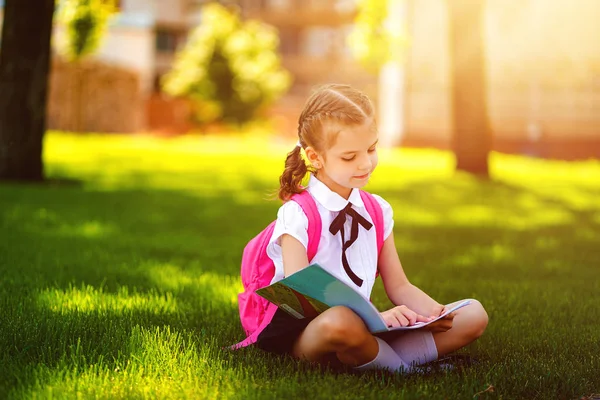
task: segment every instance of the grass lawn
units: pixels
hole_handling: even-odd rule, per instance
[[[139,136],[78,136],[50,133],[45,142],[46,171],[51,180],[43,186],[0,182],[0,398],[208,398],[515,399],[579,399],[600,392],[600,162],[563,163],[496,154],[491,156],[492,181],[480,181],[468,175],[454,173],[451,153],[429,150],[381,150],[379,167],[367,189],[384,197],[394,206],[397,247],[409,278],[441,303],[471,296],[482,301],[491,321],[482,339],[462,352],[478,357],[482,363],[461,370],[406,376],[375,373],[360,375],[333,372],[286,358],[271,357],[254,349],[231,352],[220,349],[243,338],[238,317],[236,295],[240,290],[239,265],[243,245],[275,217],[279,202],[266,200],[276,187],[286,153],[294,143],[240,135],[220,139],[212,136],[162,139]],[[380,281],[372,297],[380,309],[389,304]]]

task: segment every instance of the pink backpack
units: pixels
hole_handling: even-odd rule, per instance
[[[238,295],[238,302],[241,322],[247,336],[244,340],[232,346],[232,350],[250,345],[256,342],[259,335],[271,321],[278,307],[255,293],[256,290],[270,284],[275,272],[274,262],[268,257],[266,249],[273,233],[276,221],[274,221],[248,243],[244,249],[241,264],[241,275],[244,291]],[[291,200],[299,204],[308,219],[308,245],[307,254],[309,262],[315,257],[319,245],[322,227],[321,220],[315,201],[307,190],[292,196]],[[371,194],[361,190],[360,195],[373,222],[376,230],[377,244],[379,253],[383,245],[383,214],[381,208],[376,200]]]

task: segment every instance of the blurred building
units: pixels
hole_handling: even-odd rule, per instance
[[[299,107],[315,84],[337,81],[348,82],[376,94],[376,77],[366,73],[352,58],[346,42],[356,13],[355,0],[238,0],[221,2],[239,9],[242,18],[262,20],[278,29],[280,36],[280,50],[284,67],[292,73],[294,83],[288,94],[272,108],[271,115],[279,116],[280,128],[287,131],[296,129],[289,122],[297,118]],[[189,31],[199,24],[201,14],[200,9],[207,0],[120,0],[120,14],[112,26],[104,44],[98,55],[100,59],[132,68],[139,73],[142,95],[147,99],[145,124],[144,129],[155,131],[180,131],[189,128],[186,123],[187,111],[185,102],[168,98],[160,93],[160,79],[170,68],[177,50],[184,45]]]
[[[261,20],[277,28],[280,36],[280,49],[283,66],[291,72],[294,82],[289,92],[274,108],[272,113],[291,121],[285,127],[294,134],[296,130],[295,124],[304,101],[316,85],[333,82],[347,83],[355,86],[366,92],[375,99],[377,94],[377,77],[369,73],[354,60],[347,44],[347,37],[351,32],[357,11],[355,0],[238,0],[244,18]]]
[[[120,67],[137,75],[139,83],[139,100],[133,103],[140,111],[136,113],[121,113],[121,131],[140,130],[160,132],[181,132],[190,128],[188,121],[189,109],[186,101],[170,98],[159,91],[161,77],[170,69],[176,53],[185,43],[188,33],[200,23],[201,6],[209,1],[199,0],[119,0],[120,12],[113,20],[101,47],[94,57],[98,63],[105,63],[112,68]],[[280,48],[283,64],[293,75],[294,83],[288,94],[271,110],[271,115],[279,116],[280,128],[287,131],[296,129],[289,122],[297,118],[298,109],[314,85],[334,81],[348,82],[369,91],[374,95],[376,90],[376,77],[368,74],[353,60],[346,44],[346,37],[351,29],[356,10],[354,0],[260,0],[237,0],[223,3],[239,9],[242,18],[259,19],[276,27],[280,34]],[[51,127],[64,130],[66,118],[53,117]],[[65,113],[65,107],[56,107],[51,114],[55,116],[60,112]],[[120,131],[116,119],[112,131]],[[99,130],[94,126],[86,126],[85,130]],[[55,71],[66,71],[65,67],[56,67]],[[55,78],[61,83],[69,80],[65,78]],[[60,35],[61,27],[56,27],[55,34]],[[51,98],[56,99],[62,93],[57,93]],[[93,109],[103,108],[101,104]],[[129,117],[135,121],[126,121]],[[59,102],[50,100],[51,104]]]
[[[183,132],[189,128],[187,106],[186,101],[170,99],[160,93],[160,78],[170,69],[176,53],[185,43],[189,31],[199,24],[199,9],[194,0],[119,0],[120,12],[113,21],[97,58],[112,64],[130,68],[139,75],[141,101],[139,106],[140,116],[137,131]]]
[[[488,110],[495,150],[544,157],[575,158],[600,157],[600,23],[600,0],[486,0],[484,39],[486,56]],[[160,92],[159,78],[169,70],[175,54],[185,42],[189,31],[199,23],[201,7],[207,0],[120,0],[121,12],[113,22],[91,70],[95,71],[105,64],[110,73],[101,74],[105,87],[120,92],[119,101],[112,100],[97,87],[89,97],[110,104],[91,107],[95,112],[110,113],[96,120],[112,119],[114,131],[168,131],[181,132],[187,130],[187,102],[168,98]],[[288,94],[272,108],[271,114],[280,118],[280,132],[294,136],[296,121],[307,95],[316,84],[330,82],[349,83],[367,92],[381,110],[377,77],[366,72],[352,58],[346,41],[356,14],[356,0],[222,0],[227,4],[238,7],[243,17],[259,19],[276,27],[280,34],[280,49],[284,66],[293,74],[294,84]],[[405,51],[400,80],[400,104],[385,109],[397,110],[401,117],[402,145],[450,148],[451,140],[450,56],[448,42],[448,17],[445,2],[437,0],[395,0],[404,4],[404,14],[395,24],[405,24],[410,46]],[[124,107],[136,112],[114,112]],[[92,80],[101,81],[90,73]]]
[[[352,81],[370,83],[373,79],[369,79],[353,59],[346,43],[346,38],[351,31],[356,12],[356,0],[238,0],[244,18],[257,19],[276,27],[280,36],[280,49],[285,67],[291,72],[295,81],[291,92],[303,95],[313,87],[315,82]]]

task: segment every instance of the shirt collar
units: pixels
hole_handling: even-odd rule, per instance
[[[325,184],[318,179],[311,173],[308,184],[308,188],[313,197],[323,206],[330,211],[337,212],[341,211],[350,202],[353,206],[360,207],[364,207],[364,204],[360,195],[359,189],[353,188],[347,201],[343,197],[329,189]]]

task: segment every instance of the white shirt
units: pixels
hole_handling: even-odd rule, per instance
[[[329,230],[330,224],[342,209],[350,202],[355,210],[372,224],[373,222],[360,196],[359,189],[353,189],[347,200],[331,190],[311,174],[307,189],[315,200],[322,223],[322,231],[317,253],[311,263],[317,263],[329,272],[350,286],[356,289],[366,298],[370,298],[377,271],[377,249],[376,230],[374,226],[368,231],[359,225],[358,239],[346,250],[346,254],[349,266],[356,275],[364,281],[360,288],[349,278],[342,265],[342,251],[341,234],[332,235]],[[306,248],[308,244],[308,219],[299,205],[293,201],[288,201],[281,206],[278,212],[276,223],[273,234],[267,247],[267,254],[273,261],[275,265],[275,274],[271,284],[284,278],[284,272],[280,237],[286,233],[295,238]],[[393,228],[393,211],[389,203],[379,196],[373,195],[383,210],[384,232],[384,241],[389,236]],[[353,219],[348,215],[344,227],[345,231],[344,237],[348,240]]]

